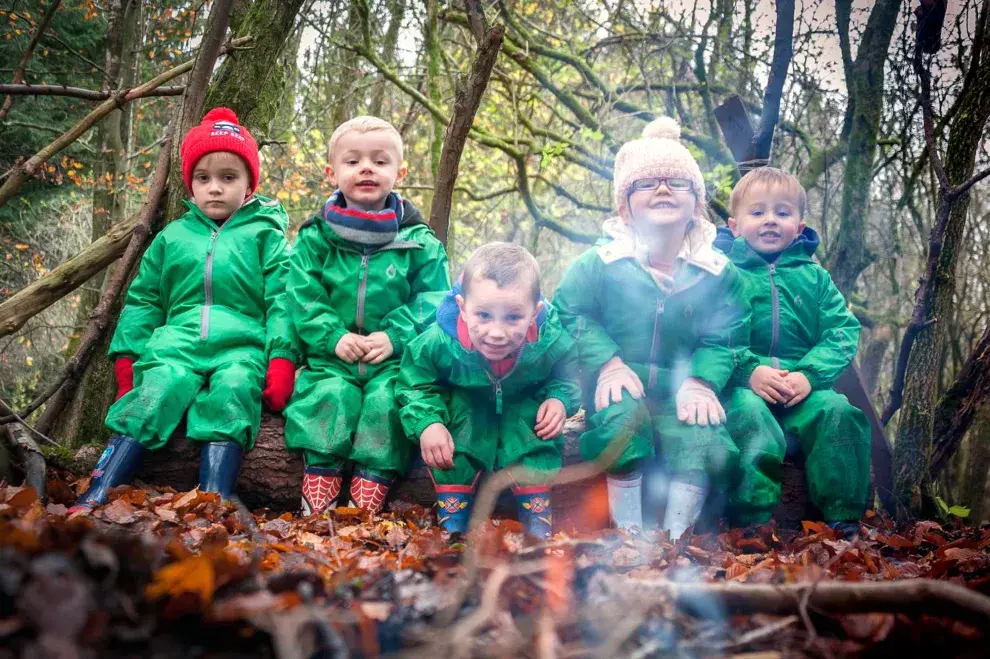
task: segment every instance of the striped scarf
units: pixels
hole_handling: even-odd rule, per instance
[[[321,215],[335,232],[343,239],[355,244],[367,247],[379,247],[389,243],[396,237],[403,216],[403,206],[401,197],[393,191],[388,195],[384,209],[377,211],[369,211],[347,208],[345,199],[338,189],[324,205],[321,211]]]

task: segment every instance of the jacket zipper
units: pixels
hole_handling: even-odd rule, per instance
[[[520,349],[516,362],[508,372],[500,378],[496,378],[492,372],[488,371],[486,372],[494,387],[496,402],[496,414],[501,415],[503,410],[502,382],[513,373],[519,362],[522,356],[522,349]]]
[[[779,317],[780,313],[779,300],[779,292],[775,281],[776,265],[772,263],[768,264],[772,311],[771,324],[771,341],[769,351],[772,368],[779,368],[779,360],[776,355],[777,345],[779,337]]]
[[[648,389],[654,389],[657,385],[658,372],[657,361],[659,346],[659,339],[662,326],[662,319],[665,309],[665,298],[660,298],[657,303],[655,311],[653,333],[651,343],[649,359],[649,368]]]
[[[359,334],[363,335],[363,329],[365,306],[365,302],[367,287],[367,279],[369,267],[370,256],[371,252],[363,253],[361,263],[362,272],[358,290],[356,320],[357,329]],[[359,360],[358,367],[358,374],[365,375],[367,371],[367,366],[365,362]]]
[[[213,300],[213,288],[212,284],[213,266],[215,249],[219,234],[227,223],[225,222],[220,228],[215,230],[211,228],[211,238],[206,260],[205,268],[204,287],[205,302],[201,312],[201,329],[200,338],[203,342],[208,338],[210,326],[210,311]]]

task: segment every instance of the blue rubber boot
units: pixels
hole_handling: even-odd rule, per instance
[[[450,533],[466,533],[468,529],[472,507],[475,496],[475,486],[453,485],[436,485],[438,521],[442,529]]]
[[[199,473],[199,487],[202,491],[219,493],[225,499],[229,499],[234,495],[236,482],[243,458],[243,449],[239,443],[231,441],[223,442],[210,442],[203,445]]]
[[[539,539],[549,538],[552,533],[552,510],[549,486],[542,485],[538,486],[513,488],[513,493],[516,499],[519,520],[528,534]]]
[[[110,489],[131,480],[136,471],[146,450],[143,445],[128,437],[121,435],[114,435],[99,460],[91,475],[92,479],[90,486],[70,509],[69,513],[105,504]]]

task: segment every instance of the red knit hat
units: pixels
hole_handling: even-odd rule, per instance
[[[260,165],[257,143],[246,128],[239,124],[236,114],[228,108],[220,107],[211,110],[205,115],[201,123],[188,131],[183,140],[180,149],[183,179],[187,189],[191,192],[192,175],[197,162],[207,154],[220,151],[229,152],[239,156],[246,164],[249,173],[251,193],[257,187],[260,174]]]

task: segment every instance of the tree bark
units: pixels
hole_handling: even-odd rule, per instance
[[[862,37],[856,60],[851,69],[852,78],[847,80],[847,87],[853,103],[844,174],[840,225],[837,244],[829,253],[828,267],[838,288],[847,298],[853,291],[860,273],[870,265],[874,258],[867,249],[866,226],[869,210],[869,197],[877,136],[882,109],[885,76],[884,71],[889,46],[903,0],[879,0],[874,4]]]
[[[430,217],[430,226],[442,243],[446,246],[453,194],[462,153],[476,113],[487,86],[499,52],[504,34],[504,26],[497,24],[488,31],[478,45],[469,77],[465,85],[457,90],[453,114],[447,127],[440,156],[440,165],[436,175],[433,202]]]
[[[934,224],[930,252],[938,257],[928,279],[921,284],[918,305],[922,310],[925,322],[918,327],[903,371],[911,377],[904,377],[903,400],[895,450],[897,469],[895,488],[898,499],[907,506],[906,515],[924,515],[934,512],[931,506],[931,492],[934,440],[938,383],[942,367],[940,358],[949,324],[938,319],[950,319],[956,283],[956,271],[969,205],[969,195],[964,192],[956,200],[948,186],[960,186],[972,180],[976,157],[983,140],[982,134],[990,114],[990,66],[986,65],[988,45],[975,52],[970,64],[972,68],[960,93],[959,110],[951,122],[947,149],[944,160],[936,154],[929,155],[940,181],[940,213],[946,212],[945,205],[950,204],[943,236],[939,236],[940,222]],[[985,23],[990,13],[990,2],[984,1],[979,20]],[[952,455],[949,451],[939,457],[941,465]],[[981,341],[976,350],[986,351],[986,342]],[[974,353],[975,360],[986,361],[985,355]]]

